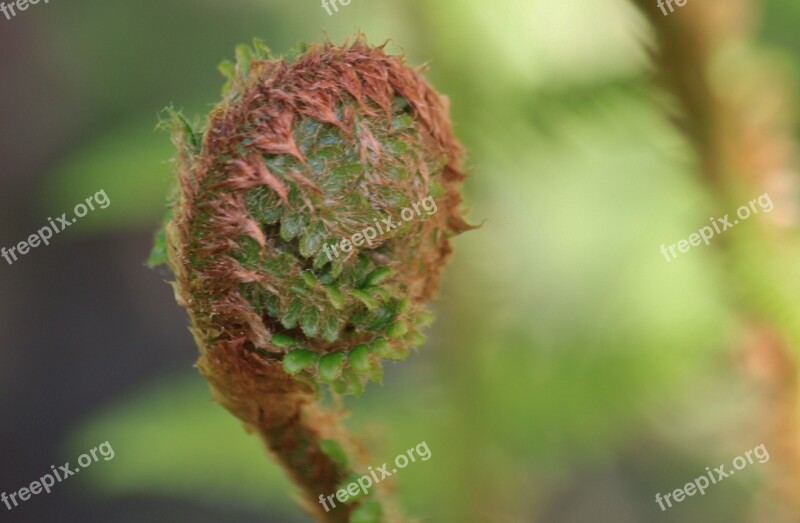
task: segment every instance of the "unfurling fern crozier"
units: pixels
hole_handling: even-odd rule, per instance
[[[352,447],[333,415],[316,405],[321,386],[328,385],[337,393],[361,394],[367,382],[381,380],[383,360],[400,360],[425,340],[419,330],[432,320],[423,307],[436,291],[441,272],[451,253],[450,237],[470,228],[461,217],[462,149],[453,136],[445,99],[434,91],[414,68],[359,39],[340,48],[330,43],[305,47],[289,59],[272,58],[262,44],[237,48],[237,63],[222,64],[228,78],[221,103],[211,111],[206,123],[197,129],[176,113],[170,112],[177,148],[177,188],[160,243],[173,274],[177,301],[188,310],[201,356],[197,366],[210,383],[216,399],[264,439],[304,493],[306,507],[323,521],[348,522],[368,512],[384,514],[374,521],[392,520],[388,512],[375,510],[373,501],[361,499],[326,513],[313,504],[319,494],[333,492],[353,471],[354,465],[331,454],[329,441]],[[399,226],[333,257],[330,248],[391,216]],[[401,210],[431,197],[438,211],[409,221],[396,219]]]

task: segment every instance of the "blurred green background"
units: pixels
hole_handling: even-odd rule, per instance
[[[112,444],[116,457],[8,513],[0,505],[0,519],[27,521],[147,521],[306,522],[282,473],[230,415],[211,402],[208,389],[192,365],[196,355],[184,314],[173,301],[166,274],[145,269],[150,237],[159,222],[171,176],[169,135],[155,130],[158,112],[169,103],[189,114],[205,114],[218,99],[222,79],[215,67],[239,44],[261,36],[277,54],[328,35],[337,44],[360,28],[374,44],[390,39],[389,51],[406,54],[412,64],[429,63],[428,78],[450,101],[457,133],[469,150],[468,217],[483,227],[455,239],[456,252],[435,306],[438,319],[419,353],[388,371],[383,386],[371,385],[362,399],[348,399],[350,427],[366,441],[376,466],[424,440],[434,456],[396,475],[397,490],[408,513],[432,522],[560,522],[749,521],[748,509],[759,496],[770,465],[756,467],[663,514],[652,499],[761,443],[746,428],[758,415],[758,395],[738,380],[730,350],[740,334],[712,249],[695,249],[667,265],[658,250],[704,225],[711,210],[690,147],[662,113],[643,45],[648,31],[637,13],[623,0],[564,2],[556,0],[355,0],[330,17],[316,1],[91,0],[36,5],[9,22],[0,17],[2,138],[0,244],[9,246],[102,188],[113,202],[2,271],[0,374],[0,490],[12,491],[106,440]],[[798,67],[800,4],[790,0],[766,0],[760,32],[792,69]]]

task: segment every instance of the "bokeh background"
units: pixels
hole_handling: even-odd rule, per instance
[[[777,461],[755,466],[662,514],[653,498],[762,443],[758,420],[769,401],[743,370],[736,348],[745,334],[727,293],[729,282],[716,277],[720,262],[716,249],[698,247],[668,264],[657,249],[685,237],[728,209],[713,209],[706,185],[699,182],[692,148],[663,112],[663,97],[651,81],[645,19],[623,0],[355,0],[330,17],[316,0],[91,0],[34,5],[0,27],[0,245],[11,246],[101,188],[112,201],[10,266],[0,262],[0,491],[13,491],[107,440],[116,454],[10,512],[0,505],[0,522],[309,522],[294,503],[291,486],[237,421],[215,404],[193,365],[196,355],[184,312],[175,304],[167,274],[144,266],[170,183],[170,136],[155,129],[160,110],[171,103],[189,115],[206,113],[217,100],[223,80],[215,68],[239,44],[260,36],[278,54],[325,36],[339,43],[358,29],[416,64],[429,63],[429,79],[450,98],[457,133],[469,149],[468,216],[483,227],[455,239],[456,252],[435,306],[438,319],[420,353],[389,369],[382,386],[370,385],[362,399],[348,399],[350,427],[364,439],[378,465],[424,440],[434,456],[396,475],[397,490],[408,512],[431,522],[522,523],[750,521],[768,489]],[[794,0],[766,0],[755,24],[760,41],[791,79],[800,65],[800,4]],[[776,199],[775,214],[791,225],[795,199]],[[755,235],[760,217],[738,227]]]

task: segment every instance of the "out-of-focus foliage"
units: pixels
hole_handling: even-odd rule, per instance
[[[52,175],[52,182],[46,185],[46,208],[53,216],[65,211],[71,213],[74,205],[83,201],[100,189],[104,189],[112,203],[103,211],[88,213],[81,221],[81,226],[75,229],[88,234],[98,229],[109,230],[132,226],[147,227],[164,212],[163,198],[171,184],[172,175],[169,160],[174,149],[164,135],[153,132],[154,125],[151,120],[134,123],[127,128],[115,129],[105,133],[97,141],[75,153]]]

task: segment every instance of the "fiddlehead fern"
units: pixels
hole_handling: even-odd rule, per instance
[[[445,100],[403,58],[389,55],[359,38],[341,47],[329,43],[302,48],[289,59],[272,58],[261,42],[237,48],[237,62],[220,67],[228,77],[221,103],[212,110],[205,124],[196,129],[175,111],[169,111],[177,152],[177,189],[152,261],[158,264],[161,252],[174,275],[176,300],[188,310],[200,355],[198,367],[209,382],[216,400],[261,436],[303,492],[306,508],[325,522],[401,521],[386,504],[369,496],[325,512],[317,502],[317,496],[335,491],[353,473],[352,444],[339,427],[336,414],[316,404],[323,387],[330,386],[335,393],[361,394],[368,380],[381,380],[383,359],[400,360],[425,340],[418,330],[432,319],[423,307],[436,291],[441,271],[451,253],[450,237],[469,228],[461,216],[459,187],[464,178],[461,148],[452,133]]]

